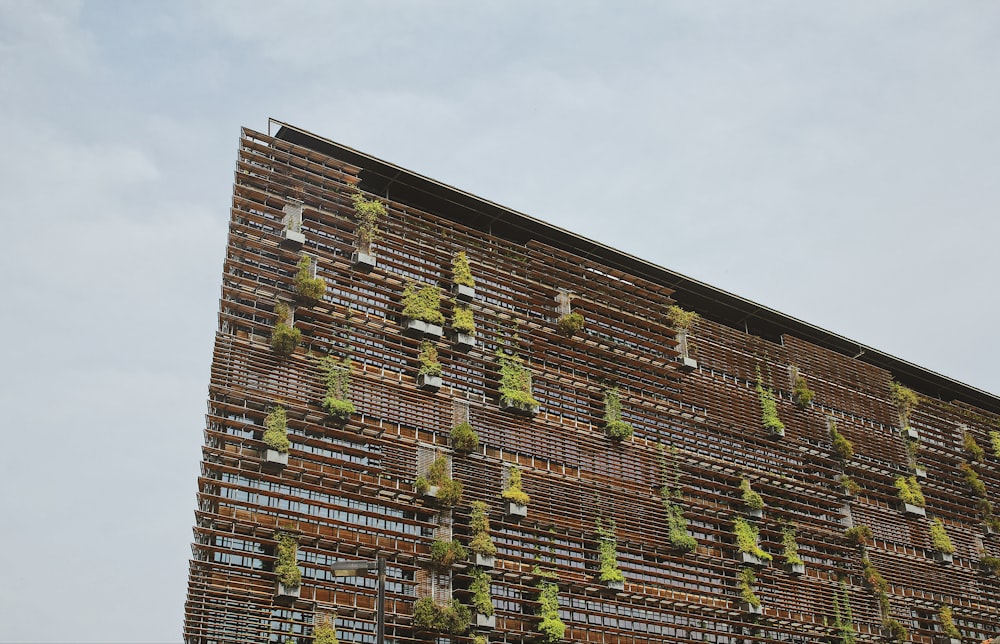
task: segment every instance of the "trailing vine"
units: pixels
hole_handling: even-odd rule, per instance
[[[287,436],[287,419],[285,409],[279,405],[276,405],[265,418],[264,423],[266,430],[263,435],[263,442],[270,448],[280,453],[288,453],[291,444]]]
[[[326,290],[326,282],[321,278],[312,276],[311,266],[313,261],[308,255],[303,254],[297,264],[297,271],[294,277],[294,282],[297,294],[304,300],[311,302],[315,302],[322,299]]]
[[[633,429],[631,425],[621,419],[621,404],[619,390],[615,387],[609,387],[604,393],[605,412],[604,417],[605,425],[605,429],[609,437],[617,441],[623,441],[633,435]]]
[[[523,409],[528,409],[538,406],[538,402],[532,395],[532,378],[531,373],[520,356],[516,355],[507,355],[499,348],[495,355],[500,368],[499,392],[502,403],[507,403]]]
[[[467,255],[465,251],[459,251],[453,256],[452,269],[452,273],[453,283],[471,288],[475,288],[475,282],[468,259]]]
[[[774,557],[759,547],[759,531],[757,527],[749,523],[744,518],[737,518],[734,525],[734,534],[736,538],[737,547],[739,552],[753,555],[764,561],[771,561]]]
[[[761,601],[755,593],[754,588],[756,581],[756,576],[752,568],[748,567],[742,567],[739,578],[739,586],[741,593],[741,599],[749,605],[755,607],[761,606]]]
[[[765,506],[762,496],[751,489],[749,480],[745,478],[740,480],[739,488],[741,492],[741,498],[746,507],[752,510],[762,510]]]
[[[624,581],[624,576],[617,564],[617,545],[616,528],[614,520],[610,520],[605,527],[598,519],[597,526],[597,531],[599,538],[600,580],[604,582],[619,582]]]
[[[371,251],[371,245],[379,236],[378,222],[386,216],[386,209],[383,203],[377,200],[367,200],[359,193],[353,193],[352,198],[355,211],[355,216],[358,222],[357,234],[361,243],[361,250]]]
[[[432,463],[425,475],[418,476],[413,483],[418,494],[424,495],[435,485],[438,489],[436,499],[437,503],[444,507],[454,507],[460,502],[463,491],[463,487],[461,482],[451,478],[448,473],[448,457],[440,454]]]
[[[895,486],[898,491],[898,498],[904,503],[920,507],[925,507],[926,503],[925,499],[922,493],[921,487],[915,476],[906,477],[901,475],[895,482]]]
[[[852,442],[845,437],[838,431],[836,423],[834,419],[830,418],[829,423],[830,433],[833,451],[837,458],[842,461],[847,461],[853,457],[854,451]]]
[[[491,596],[491,578],[487,573],[479,569],[472,570],[472,580],[469,587],[471,594],[471,599],[472,609],[476,612],[486,617],[492,616],[494,612]]]
[[[763,386],[762,379],[759,367],[758,366],[756,388],[760,401],[763,427],[773,433],[783,435],[786,428],[778,416],[776,401],[772,390]]]
[[[807,380],[796,372],[796,374],[793,385],[793,400],[800,409],[807,409],[815,395],[813,391],[808,386]]]
[[[291,326],[291,311],[287,304],[283,302],[277,302],[275,306],[276,321],[272,334],[270,343],[273,350],[278,356],[287,357],[293,353],[301,340],[301,331],[297,328]]]
[[[539,610],[538,615],[542,618],[537,628],[545,643],[552,644],[558,642],[564,637],[566,626],[559,616],[558,585],[553,581],[542,580],[539,584]]]
[[[522,474],[520,468],[516,466],[512,466],[509,470],[509,478],[507,486],[501,493],[502,498],[508,500],[517,505],[525,506],[529,504],[530,499],[529,495],[522,491]]]
[[[840,591],[839,598],[836,589],[833,594],[833,604],[835,621],[834,625],[840,637],[841,644],[856,644],[856,639],[853,621],[853,616],[850,604],[847,586],[845,581],[842,578],[839,583]]]
[[[660,499],[665,511],[668,536],[672,548],[684,552],[694,551],[697,547],[697,541],[688,533],[688,523],[683,514],[683,509],[680,504],[682,497],[680,489],[680,474],[676,459],[677,453],[676,448],[671,448],[669,466],[665,453],[665,447],[658,443],[657,447],[661,476]]]
[[[490,532],[490,526],[488,516],[488,508],[487,504],[481,501],[475,501],[471,503],[470,526],[472,537],[469,544],[469,550],[482,556],[496,556],[497,549],[492,539]]]
[[[929,533],[933,547],[939,552],[947,554],[954,554],[955,548],[951,541],[942,521],[938,518],[934,518],[929,527]]]
[[[787,564],[792,565],[803,565],[804,563],[798,553],[798,546],[796,538],[796,529],[794,525],[787,525],[782,532],[782,542],[784,549],[783,555]]]
[[[327,356],[321,361],[320,366],[326,388],[326,395],[322,403],[324,408],[333,419],[342,422],[347,421],[355,410],[353,404],[350,400],[351,366],[351,360],[347,358],[339,360],[331,356]]]
[[[298,539],[294,534],[280,532],[277,536],[277,550],[274,570],[278,582],[287,588],[292,589],[299,587],[301,583],[301,573],[297,565],[297,555]]]

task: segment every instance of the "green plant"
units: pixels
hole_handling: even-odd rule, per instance
[[[873,531],[868,525],[856,525],[845,530],[844,535],[845,540],[849,543],[856,546],[865,546],[869,540],[873,539]]]
[[[348,357],[340,361],[332,356],[327,356],[321,361],[320,366],[327,391],[323,403],[323,407],[332,418],[342,422],[348,420],[354,411],[353,403],[349,400],[351,376],[351,361]]]
[[[952,608],[947,605],[942,605],[940,608],[938,613],[941,624],[942,631],[947,637],[955,639],[961,639],[961,633],[954,623]]]
[[[697,322],[700,317],[696,312],[691,311],[687,311],[676,305],[670,305],[667,310],[667,320],[671,327],[680,332],[687,332]]]
[[[763,427],[773,433],[783,435],[785,430],[784,426],[778,415],[776,402],[772,390],[763,386],[759,367],[758,366],[756,388],[760,401]]]
[[[488,644],[487,636],[483,635],[474,635],[472,638],[472,644]]]
[[[809,405],[815,395],[813,391],[809,389],[807,381],[803,376],[796,374],[793,385],[793,399],[797,406],[802,409],[806,409]]]
[[[883,621],[883,626],[889,638],[895,641],[904,642],[909,639],[909,634],[907,629],[899,622],[893,618],[889,618]]]
[[[312,277],[312,259],[304,253],[297,264],[297,271],[294,277],[294,282],[297,294],[303,299],[310,302],[314,302],[323,298],[326,288],[326,283],[322,278],[316,277]]]
[[[532,408],[538,406],[538,401],[531,395],[532,383],[531,372],[524,364],[523,359],[519,356],[506,354],[498,348],[496,356],[500,369],[499,393],[502,403],[507,403],[523,409]]]
[[[841,434],[837,428],[836,422],[831,418],[829,422],[830,434],[833,451],[837,458],[843,461],[846,461],[853,457],[854,453],[852,442]]]
[[[339,640],[337,638],[335,629],[331,622],[332,622],[334,618],[327,622],[324,622],[316,627],[313,632],[313,644],[339,644]]]
[[[450,541],[440,540],[436,540],[432,543],[431,552],[431,562],[434,567],[440,569],[447,569],[457,562],[466,560],[467,554],[466,550],[458,540],[454,539]]]
[[[694,551],[697,547],[697,541],[689,534],[687,521],[683,514],[683,509],[677,502],[682,498],[679,485],[680,473],[677,465],[676,448],[671,448],[671,457],[669,466],[665,454],[665,448],[661,443],[657,446],[661,477],[660,498],[666,514],[666,520],[668,531],[668,537],[672,548],[684,552]]]
[[[538,615],[542,618],[537,628],[545,643],[552,644],[561,640],[565,634],[566,626],[559,616],[558,591],[558,585],[550,581],[544,581],[539,584],[539,610]]]
[[[840,483],[845,492],[851,496],[856,496],[861,490],[861,486],[855,482],[852,478],[846,475],[840,475],[839,480]]]
[[[796,529],[794,525],[788,525],[783,529],[782,536],[782,542],[784,549],[783,555],[787,564],[792,565],[801,565],[805,563],[798,554],[798,546],[796,538]]]
[[[839,583],[840,589],[840,597],[835,589],[833,596],[833,604],[835,620],[834,625],[840,636],[841,644],[856,644],[856,638],[854,628],[852,611],[850,605],[848,589],[845,581],[842,578]]]
[[[268,447],[281,453],[288,453],[290,446],[290,442],[287,436],[287,421],[285,409],[279,405],[276,405],[265,418],[264,423],[266,430],[263,435],[263,441]]]
[[[862,557],[862,571],[865,582],[875,593],[887,594],[888,590],[888,583],[871,562],[868,556],[866,555]]]
[[[734,525],[734,533],[739,552],[751,554],[764,561],[771,561],[773,557],[768,553],[760,548],[758,543],[759,537],[759,531],[757,527],[752,525],[742,518],[737,518]]]
[[[440,454],[432,463],[426,475],[418,476],[413,483],[418,494],[426,494],[432,486],[438,487],[436,499],[437,504],[446,507],[454,507],[460,502],[463,490],[461,482],[451,478],[448,473],[448,460],[446,456]]]
[[[404,288],[402,299],[403,306],[402,318],[417,320],[432,324],[443,325],[446,320],[440,310],[440,290],[437,286],[431,285],[419,286],[411,280]]]
[[[617,564],[617,545],[616,528],[614,520],[610,520],[607,526],[603,526],[599,519],[596,526],[599,540],[600,580],[604,582],[619,582],[624,581],[624,576]]]
[[[901,476],[896,479],[895,484],[898,491],[898,498],[904,503],[920,507],[924,507],[926,504],[920,485],[915,476],[906,477]]]
[[[989,435],[993,452],[993,454],[996,458],[1000,458],[1000,431],[990,431]]]
[[[942,521],[938,518],[934,518],[929,527],[929,532],[932,544],[935,549],[941,553],[950,554],[955,553],[955,548],[951,541]]]
[[[475,323],[472,309],[468,307],[462,306],[456,304],[453,309],[452,322],[452,328],[455,332],[466,335],[475,335]]]
[[[453,448],[460,453],[470,453],[477,450],[479,445],[479,441],[478,436],[469,422],[462,422],[454,427],[451,431],[450,437]]]
[[[438,359],[438,353],[432,342],[425,341],[420,344],[420,350],[418,355],[418,359],[420,366],[418,373],[425,376],[440,376],[442,373],[442,367]]]
[[[472,573],[472,580],[469,587],[471,594],[471,599],[472,609],[476,612],[487,617],[494,615],[494,609],[491,598],[491,578],[487,573],[476,568]]]
[[[501,497],[512,502],[517,505],[525,506],[529,504],[530,499],[529,495],[522,491],[522,474],[520,468],[516,466],[512,466],[509,470],[509,478],[507,486],[501,493]]]
[[[741,569],[739,580],[739,586],[741,593],[741,599],[749,605],[755,607],[759,607],[762,603],[755,593],[753,588],[756,583],[756,576],[752,568],[746,567]]]
[[[560,317],[557,322],[557,328],[560,334],[567,337],[571,337],[579,332],[583,329],[585,322],[583,315],[577,312],[571,312]]]
[[[291,355],[295,350],[301,339],[301,331],[291,325],[291,311],[287,304],[279,301],[275,306],[276,321],[271,338],[271,346],[273,350],[277,355],[285,357]]]
[[[741,497],[744,504],[751,510],[762,510],[765,506],[762,496],[751,489],[749,480],[744,478],[740,483],[739,488],[741,492]]]
[[[971,457],[975,461],[979,463],[983,463],[985,456],[985,452],[978,444],[972,433],[968,431],[963,431],[963,446],[965,450]]]
[[[301,573],[297,565],[297,551],[298,541],[295,535],[281,532],[277,536],[277,548],[274,572],[279,583],[286,587],[291,589],[299,587],[301,583]]]
[[[987,570],[993,574],[996,575],[1000,574],[1000,558],[987,555],[982,555],[980,559],[980,564]]]
[[[909,419],[913,409],[919,404],[919,399],[915,392],[895,381],[890,381],[890,390],[891,398],[899,412],[904,428],[909,425]]]
[[[488,515],[488,508],[487,504],[481,501],[475,501],[470,504],[471,509],[470,518],[470,528],[472,535],[469,545],[469,550],[477,554],[484,556],[494,556],[497,550],[490,534],[490,527]]]
[[[989,515],[984,517],[984,521],[985,525],[995,533],[1000,533],[1000,517]]]
[[[466,286],[471,288],[475,288],[475,281],[471,271],[470,265],[465,251],[459,251],[453,256],[452,271],[453,282],[456,284]]]
[[[438,604],[430,597],[423,597],[415,601],[413,612],[413,625],[419,629],[454,634],[463,634],[468,628],[471,617],[469,608],[454,599],[444,604]]]
[[[362,250],[369,250],[372,243],[377,239],[379,234],[378,223],[381,218],[385,217],[386,211],[384,204],[377,200],[367,200],[359,193],[354,193],[352,197],[356,218],[358,222],[357,234],[362,244]]]
[[[631,425],[621,419],[621,404],[619,390],[615,387],[609,387],[604,393],[605,412],[604,417],[606,431],[609,437],[617,441],[623,441],[633,435],[633,429]]]

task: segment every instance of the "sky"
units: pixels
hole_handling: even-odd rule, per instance
[[[207,390],[240,126],[266,132],[271,116],[591,238],[987,391],[1000,394],[994,326],[1000,314],[994,283],[1000,272],[1000,4],[991,1],[823,0],[404,2],[313,2],[242,0],[108,1],[0,0],[0,117],[8,126],[0,142],[0,219],[6,232],[1,257],[0,404],[6,411],[5,436],[29,435],[0,452],[0,570],[0,642],[180,642]]]

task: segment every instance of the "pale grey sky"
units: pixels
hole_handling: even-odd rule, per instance
[[[3,304],[0,397],[11,442],[0,456],[0,568],[0,642],[179,642],[208,376],[239,126],[264,130],[273,116],[678,271],[996,394],[1000,389],[996,344],[1000,171],[1000,3],[980,1],[485,2],[92,1],[0,0],[0,115],[7,124],[0,157],[0,212],[8,240],[0,257]]]

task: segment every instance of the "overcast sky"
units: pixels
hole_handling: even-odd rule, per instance
[[[285,121],[670,268],[993,393],[1000,392],[995,336],[1000,310],[995,294],[1000,268],[1000,4],[990,1],[475,2],[93,1],[0,0],[0,116],[8,127],[0,142],[0,215],[4,224],[0,401],[7,417],[0,475],[0,642],[179,642],[198,466],[239,126],[266,131],[268,116]]]

